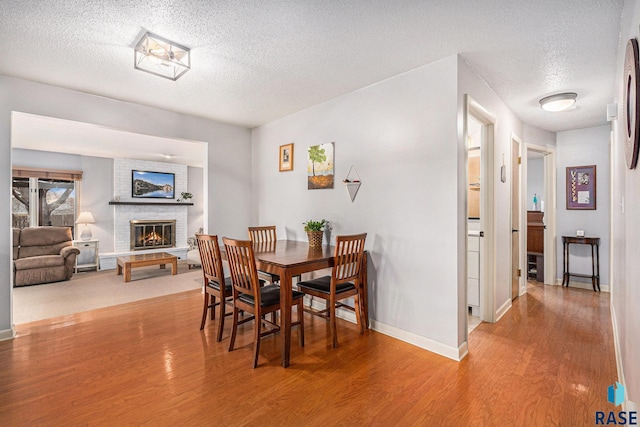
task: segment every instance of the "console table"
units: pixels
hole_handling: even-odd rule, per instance
[[[570,276],[582,277],[587,278],[591,278],[594,291],[600,291],[599,262],[599,248],[600,238],[594,237],[584,237],[562,236],[563,246],[563,280],[562,285],[568,287]],[[570,244],[585,244],[591,246],[592,272],[592,275],[584,274],[570,273],[569,264],[569,248]]]

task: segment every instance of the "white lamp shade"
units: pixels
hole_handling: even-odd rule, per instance
[[[84,211],[80,213],[81,214],[77,217],[76,222],[78,224],[89,224],[94,223],[96,222],[93,216],[90,212],[86,211]]]

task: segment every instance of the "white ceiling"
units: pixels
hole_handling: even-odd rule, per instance
[[[106,0],[3,0],[0,12],[0,74],[22,78],[239,125],[255,127],[439,59],[458,53],[494,90],[524,123],[554,132],[606,124],[606,104],[613,102],[617,51],[620,41],[623,0],[495,0],[488,2],[445,0],[390,1],[386,0],[209,1],[193,0],[143,2]],[[192,69],[175,82],[134,70],[132,46],[144,29],[192,48]],[[579,94],[576,109],[555,114],[542,111],[537,102],[542,96],[570,90]]]

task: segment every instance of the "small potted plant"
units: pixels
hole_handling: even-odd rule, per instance
[[[309,245],[313,247],[317,246],[321,246],[323,241],[324,227],[329,225],[329,221],[323,219],[319,221],[310,220],[304,223],[304,229],[308,236]]]
[[[181,192],[181,197],[177,200],[179,203],[182,202],[187,202],[193,197],[192,193],[186,192]]]

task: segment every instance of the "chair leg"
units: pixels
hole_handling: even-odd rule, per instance
[[[364,324],[363,311],[360,303],[360,299],[361,299],[359,294],[354,295],[354,305],[356,314],[356,318],[359,329],[361,335],[364,334]]]
[[[218,342],[220,342],[222,338],[223,331],[225,318],[226,317],[225,312],[226,304],[224,300],[224,298],[220,298],[221,301],[220,306],[220,317],[218,326],[217,341]],[[215,307],[211,309],[215,311]]]
[[[259,352],[260,344],[260,340],[262,320],[262,316],[255,316],[254,322],[254,356],[252,366],[253,368],[257,368]]]
[[[233,322],[232,329],[229,346],[229,351],[232,351],[233,349],[234,344],[236,336],[238,321],[238,310],[235,306],[233,309]]]
[[[211,320],[215,320],[215,311],[216,301],[216,297],[215,295],[211,295]]]
[[[336,308],[334,300],[329,300],[329,319],[333,345],[334,348],[338,347],[337,333],[336,314]]]
[[[202,318],[201,323],[200,330],[203,330],[206,322],[207,314],[209,307],[209,300],[210,294],[209,294],[205,292],[204,297],[204,304]]]
[[[303,302],[303,298],[299,298],[298,300],[297,309],[297,315],[299,324],[298,327],[299,343],[300,347],[304,347],[304,315]]]

